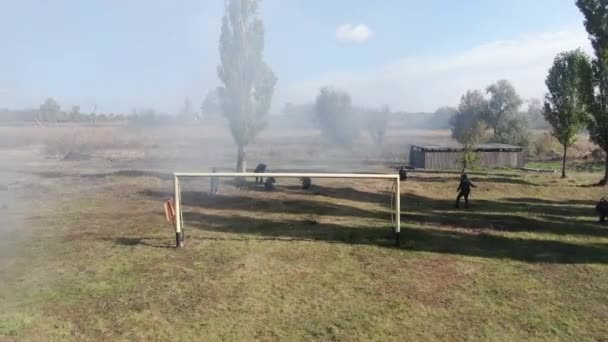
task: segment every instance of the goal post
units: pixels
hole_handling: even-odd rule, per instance
[[[184,247],[183,222],[181,199],[180,179],[191,178],[227,177],[246,178],[264,177],[285,178],[301,178],[305,177],[318,179],[323,178],[362,179],[393,180],[395,184],[394,189],[394,205],[395,224],[394,229],[396,246],[400,246],[400,232],[401,228],[400,215],[401,211],[400,204],[400,182],[398,174],[360,174],[338,173],[255,173],[251,172],[243,173],[221,172],[193,173],[179,172],[174,174],[174,187],[175,209],[176,213],[175,218],[176,247]]]

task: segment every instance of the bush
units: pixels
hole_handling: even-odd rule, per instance
[[[497,126],[496,133],[492,138],[492,142],[496,143],[500,143],[521,146],[528,150],[531,138],[527,120],[521,116],[517,116],[503,121]]]
[[[315,107],[316,119],[323,136],[335,144],[344,147],[350,147],[360,134],[361,128],[361,120],[360,113],[352,109],[351,99],[350,95],[345,92],[328,88],[322,88],[316,99]]]
[[[541,158],[550,158],[554,156],[559,154],[562,148],[556,138],[549,133],[545,132],[536,136],[536,137],[531,144],[529,149],[529,153],[532,157]]]
[[[605,161],[605,158],[602,157],[602,150],[597,145],[590,141],[587,135],[581,134],[570,149],[568,155],[572,157],[582,158],[586,156],[594,158],[600,158],[601,161]],[[599,149],[601,151],[595,151]]]

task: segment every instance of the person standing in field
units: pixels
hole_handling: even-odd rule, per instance
[[[466,174],[462,174],[460,182],[458,187],[457,190],[458,193],[456,201],[456,208],[460,208],[460,200],[463,196],[464,198],[465,204],[465,208],[468,208],[468,199],[471,191],[471,187],[475,188],[476,186],[471,182]]]
[[[305,190],[311,189],[310,188],[312,184],[311,179],[312,178],[306,177],[302,177],[304,178],[300,178],[300,179],[302,183],[301,188]]]
[[[212,196],[218,193],[219,178],[218,177],[211,177],[210,180],[210,195]],[[217,169],[213,167],[212,172],[215,173],[216,173]]]
[[[605,222],[607,217],[608,217],[608,202],[605,198],[601,198],[599,202],[596,205],[596,210],[598,214],[599,220],[600,224],[601,223]]]
[[[404,166],[401,166],[399,170],[399,177],[400,181],[407,181],[407,172]]]

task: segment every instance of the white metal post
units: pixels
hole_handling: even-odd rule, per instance
[[[175,212],[176,210],[175,219],[176,243],[176,247],[183,247],[184,245],[182,237],[182,224],[181,205],[180,196],[179,179],[176,174],[174,177],[174,188],[175,196],[174,194],[175,206]]]
[[[316,178],[343,178],[366,179],[382,179],[393,180],[398,179],[399,176],[395,174],[358,174],[326,173],[263,173],[264,178],[270,177],[281,178],[299,178],[303,177]],[[255,173],[251,172],[245,173],[228,172],[206,173],[192,173],[178,172],[173,175],[181,178],[192,177],[236,177],[247,178],[260,177],[261,173]]]
[[[400,220],[401,216],[400,199],[400,181],[398,178],[396,181],[395,201],[396,205],[395,204],[396,225],[395,230],[396,246],[399,247],[400,245],[400,229],[401,224]]]

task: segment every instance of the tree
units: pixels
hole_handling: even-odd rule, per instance
[[[585,19],[584,24],[589,36],[595,55],[592,65],[592,83],[595,91],[586,95],[589,114],[587,125],[590,136],[590,140],[597,144],[606,152],[608,152],[608,25],[608,4],[606,0],[577,0],[576,5],[582,13]],[[604,178],[600,181],[600,185],[604,185],[608,184],[608,153],[607,154]]]
[[[450,129],[450,122],[458,110],[455,108],[449,106],[445,106],[437,109],[432,115],[430,119],[429,127],[435,129]]]
[[[535,129],[549,129],[550,126],[545,119],[543,115],[543,103],[540,99],[536,98],[531,98],[527,100],[528,106],[527,111],[520,114],[525,116],[528,122],[530,128]]]
[[[80,110],[80,106],[76,105],[74,106],[72,106],[69,116],[71,122],[76,122],[80,121],[80,115],[81,117]]]
[[[189,97],[185,97],[183,106],[177,116],[178,118],[181,122],[185,122],[194,121],[195,119],[195,114],[193,108],[192,103]]]
[[[608,22],[608,1],[604,0],[577,0],[576,5],[582,13],[585,19],[584,21],[584,25],[589,35],[589,37],[597,59],[605,61],[608,57],[606,53],[608,49],[608,26],[606,26],[606,22]]]
[[[56,121],[61,110],[60,106],[55,100],[51,98],[47,98],[44,103],[40,106],[39,115],[39,120],[42,122],[49,122]]]
[[[464,133],[461,141],[460,141],[463,148],[463,151],[460,156],[460,160],[463,166],[462,173],[468,168],[475,164],[479,159],[479,155],[476,151],[476,146],[484,141],[487,129],[487,124],[483,121],[476,121],[472,126],[467,128]]]
[[[592,70],[588,56],[580,50],[560,53],[555,59],[545,82],[549,91],[545,97],[543,115],[552,128],[552,134],[563,147],[562,178],[566,178],[566,163],[567,151],[574,143],[578,134],[584,127],[586,122],[588,105],[587,96],[593,92],[591,77]]]
[[[386,131],[390,114],[390,110],[388,106],[384,106],[381,110],[375,110],[367,111],[367,124],[366,126],[369,134],[373,141],[377,146],[381,146],[383,144]]]
[[[277,79],[270,68],[263,59],[264,41],[264,29],[262,20],[258,16],[258,0],[230,0],[226,3],[219,43],[219,47],[221,63],[218,67],[218,75],[223,85],[217,89],[219,101],[224,115],[228,119],[232,135],[238,147],[237,166],[237,172],[245,172],[245,147],[252,142],[265,125],[265,119],[270,107]]]
[[[522,105],[522,101],[514,88],[508,80],[500,80],[486,88],[486,93],[490,95],[488,102],[488,111],[487,111],[484,119],[493,130],[495,135],[500,124],[507,119],[516,115],[520,106]]]
[[[322,133],[327,139],[336,144],[344,147],[351,146],[354,141],[360,134],[360,128],[359,119],[352,107],[351,98],[349,94],[343,91],[323,87],[320,91],[316,99],[315,108],[316,118]]]
[[[201,107],[201,119],[210,121],[214,121],[218,117],[221,115],[220,113],[222,109],[219,103],[218,94],[216,89],[215,89],[208,92],[203,101]]]
[[[482,93],[476,90],[472,91],[468,90],[462,97],[456,113],[450,121],[450,123],[452,130],[452,137],[462,144],[470,140],[469,135],[479,131],[473,128],[478,127],[478,123],[482,121],[487,111],[488,104]]]
[[[528,121],[522,115],[514,115],[516,116],[509,117],[502,121],[496,129],[496,133],[491,137],[491,142],[521,146],[525,148],[529,147],[530,141],[530,134]]]

